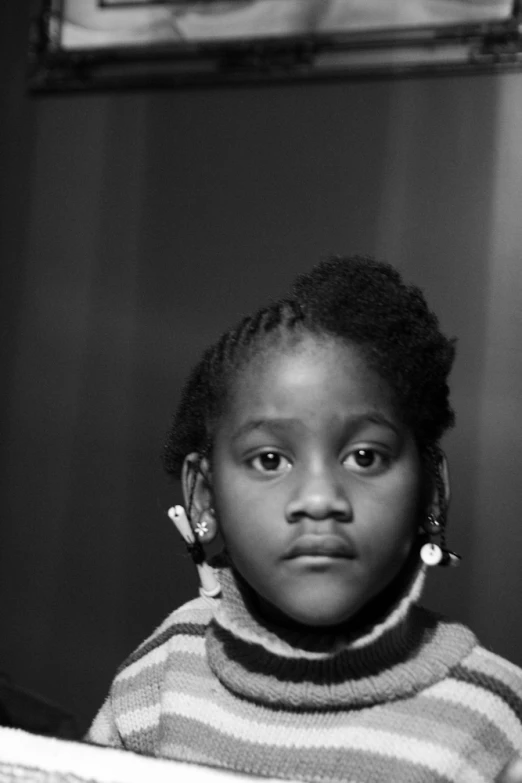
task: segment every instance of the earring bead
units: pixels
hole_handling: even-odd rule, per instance
[[[444,554],[440,546],[433,543],[425,543],[420,550],[420,556],[423,562],[429,567],[441,564]]]

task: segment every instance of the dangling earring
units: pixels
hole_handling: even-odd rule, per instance
[[[430,566],[455,566],[459,564],[460,556],[446,548],[445,543],[445,526],[443,520],[430,513],[429,513],[422,527],[423,531],[430,536],[441,536],[441,545],[430,541],[426,543],[421,547],[420,556],[425,565]]]
[[[420,551],[421,560],[428,566],[455,566],[459,564],[460,556],[448,549],[446,545],[446,525],[448,482],[448,478],[446,474],[446,464],[444,455],[437,446],[427,447],[426,455],[428,462],[427,467],[433,478],[438,498],[438,515],[429,512],[422,526],[422,532],[430,538],[440,536],[440,545],[431,541],[423,544]]]
[[[210,541],[215,537],[217,530],[215,515],[213,507],[202,511],[197,522],[194,527],[194,531],[200,541],[208,543]]]
[[[195,537],[194,532],[189,522],[185,511],[182,506],[178,505],[169,509],[167,513],[186,543],[187,549],[191,556],[197,568],[200,580],[200,593],[207,597],[215,597],[220,594],[221,588],[214,569],[206,562],[204,550],[199,539]]]

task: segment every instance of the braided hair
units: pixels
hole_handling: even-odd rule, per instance
[[[421,451],[433,453],[442,435],[454,422],[454,413],[449,404],[447,379],[455,356],[455,340],[446,338],[440,331],[437,317],[430,311],[420,288],[404,283],[397,270],[390,265],[367,257],[331,257],[296,279],[291,296],[277,301],[244,318],[206,350],[188,378],[167,436],[163,457],[166,472],[178,478],[186,455],[195,451],[202,456],[211,456],[214,433],[236,379],[253,358],[292,339],[299,340],[308,334],[344,341],[359,348],[368,365],[389,384],[399,413],[406,425],[410,427]]]

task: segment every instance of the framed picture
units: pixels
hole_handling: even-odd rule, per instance
[[[516,67],[522,62],[522,17],[519,0],[41,0],[36,4],[31,33],[29,84],[33,90],[51,90],[184,85],[278,79],[300,79],[399,74],[422,71]]]

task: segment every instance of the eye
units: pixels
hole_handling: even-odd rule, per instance
[[[250,463],[255,470],[265,474],[281,474],[287,471],[292,466],[288,459],[281,454],[275,451],[268,451],[257,455],[250,460]]]
[[[358,448],[351,452],[342,463],[347,467],[358,472],[377,473],[385,469],[389,462],[389,456],[373,448]]]

